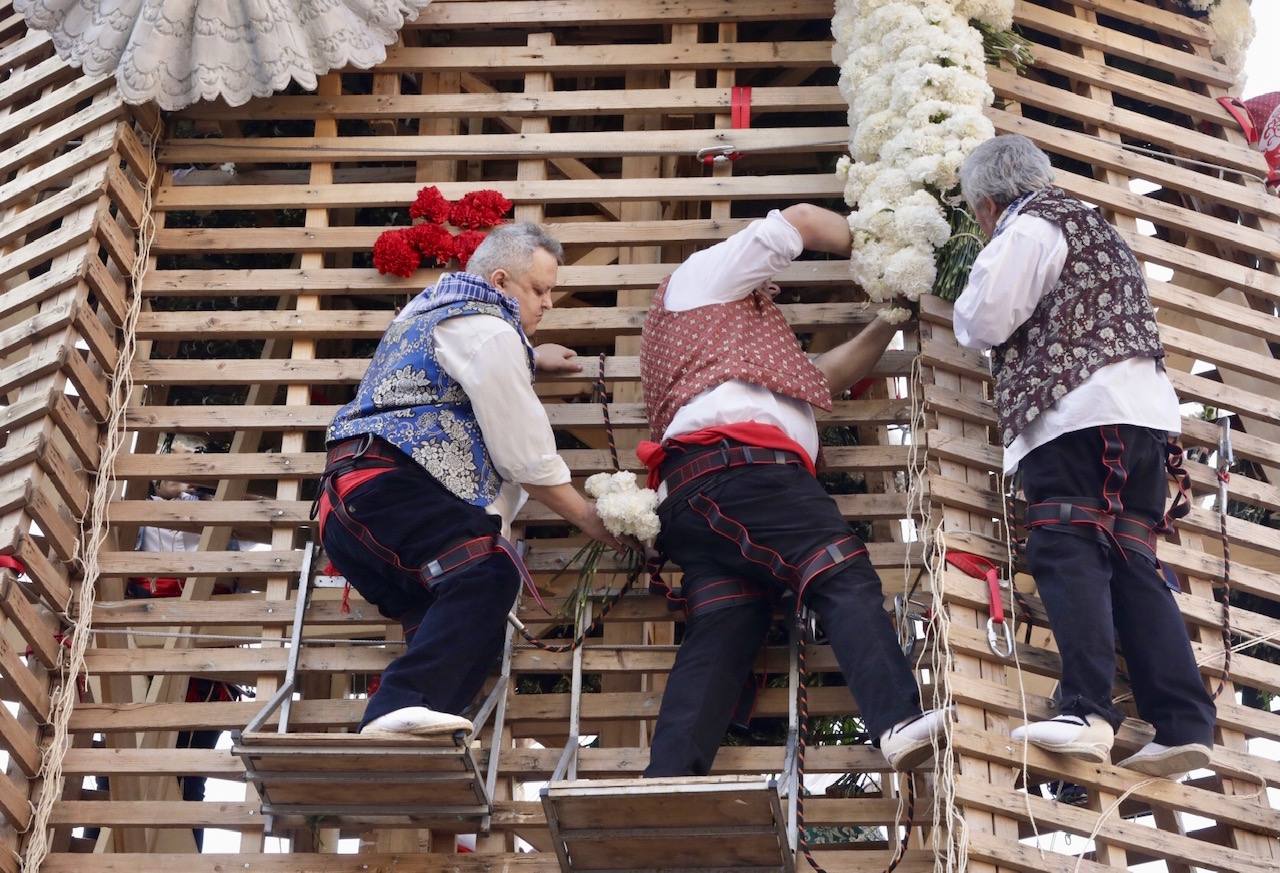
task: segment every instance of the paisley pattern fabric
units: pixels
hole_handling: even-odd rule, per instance
[[[1068,253],[1057,284],[1044,295],[1029,318],[992,355],[996,405],[1002,442],[1007,448],[1026,427],[1101,368],[1134,357],[1164,358],[1164,352],[1140,263],[1116,230],[1097,212],[1057,188],[1048,188],[1026,201],[1019,214],[1037,216],[1059,227],[1067,241]]]
[[[340,409],[326,436],[329,443],[368,433],[379,436],[412,458],[452,494],[473,505],[487,506],[497,498],[502,481],[484,445],[483,436],[466,393],[438,362],[433,335],[436,326],[447,319],[482,314],[502,318],[518,332],[528,351],[531,380],[533,372],[533,352],[520,324],[518,303],[471,274],[446,274],[432,287],[419,294],[394,321],[384,335],[357,390],[355,399]]]
[[[756,293],[731,303],[713,304],[676,312],[665,309],[663,302],[669,278],[658,287],[644,325],[641,353],[642,388],[653,440],[660,441],[678,410],[697,395],[731,380],[744,381],[825,410],[833,408],[830,389],[825,375],[807,358],[790,326],[773,300]]]
[[[308,91],[317,88],[317,76],[347,66],[369,69],[386,59],[386,47],[397,40],[399,30],[427,7],[430,0],[112,0],[15,0],[15,7],[31,28],[48,32],[60,57],[92,76],[115,74],[125,101],[137,104],[155,100],[163,110],[177,110],[196,102],[221,97],[232,107],[285,89],[293,79]]]

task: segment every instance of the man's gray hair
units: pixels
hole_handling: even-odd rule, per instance
[[[466,268],[468,272],[486,279],[496,270],[502,269],[513,275],[521,274],[531,266],[534,251],[543,249],[556,258],[557,264],[563,264],[564,252],[562,244],[539,225],[531,222],[521,222],[502,225],[490,231],[471,256]]]
[[[1017,134],[996,136],[982,143],[966,158],[960,169],[961,193],[972,208],[984,197],[990,197],[1001,207],[1006,206],[1021,195],[1045,188],[1053,184],[1054,174],[1048,156],[1027,137]]]

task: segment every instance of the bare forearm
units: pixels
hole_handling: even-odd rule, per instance
[[[878,361],[897,331],[896,327],[876,317],[854,337],[818,357],[814,362],[826,375],[833,396],[838,396],[871,373]]]
[[[569,483],[549,486],[543,485],[523,484],[522,487],[534,498],[565,520],[580,527],[591,512],[590,503]]]
[[[805,250],[824,252],[841,256],[848,256],[851,249],[851,235],[847,217],[838,213],[811,204],[804,203],[785,208],[781,213],[802,235]]]

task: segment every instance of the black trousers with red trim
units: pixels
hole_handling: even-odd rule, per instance
[[[1194,660],[1184,622],[1162,570],[1142,554],[1118,549],[1091,527],[1052,525],[1030,531],[1027,557],[1063,660],[1060,712],[1077,715],[1099,714],[1117,728],[1124,716],[1111,702],[1117,667],[1116,642],[1122,647],[1139,715],[1156,727],[1155,741],[1169,746],[1194,742],[1212,745],[1216,711]],[[1129,425],[1086,428],[1068,433],[1030,452],[1020,463],[1021,486],[1029,503],[1058,499],[1081,500],[1109,511],[1134,513],[1152,525],[1159,523],[1166,503],[1165,432]]]
[[[776,600],[797,582],[786,575],[828,546],[854,536],[834,501],[806,469],[793,465],[746,466],[706,476],[684,487],[658,507],[663,529],[657,547],[683,570],[684,596],[701,606],[691,615],[664,695],[654,734],[646,777],[704,775],[709,771],[768,629]],[[817,614],[872,737],[876,737],[895,724],[920,712],[918,688],[884,607],[880,581],[864,551],[813,578],[803,592],[804,601]],[[733,522],[746,531],[750,544],[725,536],[726,524],[712,525],[707,515]],[[692,457],[692,451],[666,461],[676,466]]]
[[[436,711],[461,714],[470,706],[502,651],[507,616],[522,581],[510,558],[498,553],[465,566],[428,585],[424,565],[461,540],[494,534],[500,527],[498,518],[453,496],[418,465],[407,462],[353,488],[342,500],[351,524],[344,523],[335,512],[321,519],[324,547],[331,561],[366,600],[377,606],[385,616],[401,621],[408,648],[383,671],[379,688],[369,701],[360,726],[393,711],[410,706],[425,706]]]

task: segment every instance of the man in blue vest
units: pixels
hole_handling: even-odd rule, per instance
[[[506,616],[527,573],[507,539],[511,522],[529,494],[593,538],[619,549],[622,545],[605,530],[593,506],[570,483],[570,470],[557,453],[549,420],[532,387],[533,373],[562,374],[581,371],[573,352],[559,345],[532,346],[528,340],[551,305],[563,248],[539,226],[522,222],[495,228],[471,256],[466,273],[445,274],[402,310],[385,333],[352,402],[341,408],[328,432],[328,456],[319,498],[320,537],[331,560],[361,595],[403,626],[408,649],[387,667],[364,713],[360,733],[405,735],[469,731],[473,725],[463,716],[501,652]]]

